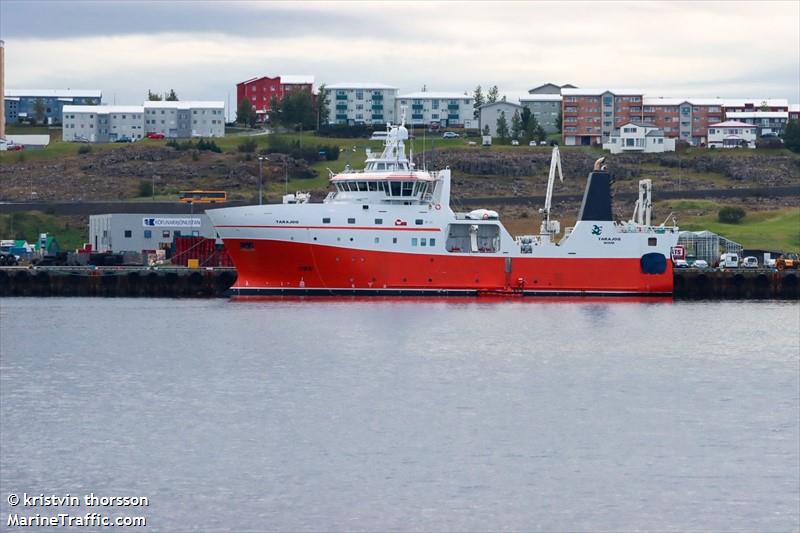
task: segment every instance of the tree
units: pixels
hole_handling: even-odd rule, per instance
[[[790,120],[787,125],[784,132],[783,137],[784,144],[786,148],[796,153],[800,153],[800,122],[797,120]]]
[[[519,139],[520,135],[523,130],[522,130],[520,114],[517,109],[512,117],[511,124],[511,137],[514,139]]]
[[[272,95],[269,102],[269,119],[271,124],[276,125],[280,125],[280,119],[281,103],[276,95]]]
[[[532,116],[529,108],[524,106],[520,117],[521,121],[521,128],[527,137],[528,128],[531,117]]]
[[[251,127],[255,125],[256,120],[256,116],[251,103],[249,99],[243,98],[239,104],[237,111],[236,122],[247,125]]]
[[[34,103],[33,109],[34,117],[37,123],[43,122],[45,117],[45,107],[42,98],[37,98]]]
[[[473,119],[479,119],[480,115],[480,107],[485,103],[484,98],[482,93],[482,89],[479,84],[474,91],[473,97],[474,101],[473,108],[474,109],[473,114]]]
[[[316,123],[316,114],[312,103],[310,93],[303,91],[297,91],[285,95],[280,105],[280,120],[281,124],[287,127],[293,127],[300,126],[302,129],[313,130]]]
[[[533,139],[538,137],[539,130],[541,130],[541,127],[536,119],[534,115],[531,114],[528,119],[526,128],[525,128],[524,132],[525,137],[529,139]]]
[[[156,93],[153,92],[148,89],[148,98],[147,96],[148,101],[160,101],[162,100],[162,96],[160,94]]]
[[[489,125],[485,125],[483,128],[483,135],[487,136],[490,135],[490,129]]]
[[[169,93],[165,96],[164,100],[167,101],[178,101],[179,99],[174,90],[175,89],[170,89]]]
[[[319,86],[316,102],[317,120],[317,131],[321,127],[328,124],[330,116],[330,110],[327,103],[327,91],[324,83]]]
[[[562,133],[562,123],[563,119],[561,114],[559,114],[556,118],[555,123],[555,127],[558,133]]]
[[[500,115],[497,120],[496,125],[496,130],[497,136],[501,139],[505,139],[508,137],[509,133],[508,123],[504,111],[501,111]]]
[[[499,93],[498,87],[495,85],[490,88],[490,89],[487,94],[486,98],[486,102],[488,103],[492,103],[497,102]]]

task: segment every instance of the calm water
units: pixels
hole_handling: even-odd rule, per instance
[[[151,506],[122,513],[147,516],[149,530],[591,530],[681,530],[797,531],[800,526],[800,305],[794,303],[483,302],[478,300],[265,301],[77,299],[0,299],[0,529],[7,527],[9,493],[94,494],[150,497]]]

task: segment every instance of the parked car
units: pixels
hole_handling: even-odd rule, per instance
[[[24,146],[20,144],[14,144],[12,143],[7,145],[6,150],[9,151],[20,151],[24,150]]]
[[[134,141],[130,138],[125,136],[123,136],[118,138],[113,142],[118,143],[127,143],[132,142]]]
[[[686,260],[682,259],[677,259],[673,261],[674,268],[689,268],[689,265]]]
[[[165,137],[166,136],[162,133],[156,132],[150,132],[146,133],[146,138],[151,139],[164,139]]]
[[[756,268],[759,266],[757,257],[751,256],[746,256],[742,261],[741,266],[745,268]]]
[[[513,140],[511,140],[511,145],[514,146],[519,146],[519,141],[515,139]]]
[[[709,267],[709,265],[707,261],[700,259],[697,260],[696,259],[692,265],[693,268],[704,269],[710,268]]]
[[[529,142],[529,146],[537,146],[537,142],[534,140],[533,140]]]
[[[443,133],[442,138],[458,138],[459,136],[459,134],[454,132],[449,132],[449,131]]]

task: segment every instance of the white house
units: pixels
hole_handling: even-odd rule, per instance
[[[423,91],[398,96],[396,102],[396,116],[400,118],[402,107],[406,108],[406,122],[413,125],[429,125],[435,123],[443,127],[454,126],[462,126],[466,128],[478,128],[477,122],[474,118],[473,97],[463,93],[449,92],[433,92]]]
[[[395,112],[395,102],[398,88],[380,83],[364,82],[353,82],[351,83],[338,83],[325,86],[325,95],[320,95],[328,109],[328,124],[364,124],[375,125],[390,122],[394,123],[396,119]]]
[[[675,139],[666,137],[664,131],[651,124],[635,122],[628,122],[612,132],[607,142],[603,144],[603,149],[608,150],[613,154],[626,153],[661,153],[675,150]]]
[[[521,116],[523,108],[522,106],[511,102],[503,101],[496,101],[498,102],[484,104],[480,108],[480,128],[483,132],[488,126],[489,135],[493,137],[497,137],[497,122],[501,115],[504,115],[507,123],[510,136],[513,115],[517,111]]]
[[[743,122],[729,120],[729,121],[711,124],[708,129],[708,148],[731,148],[742,147],[755,148],[755,144],[757,136],[757,126]]]

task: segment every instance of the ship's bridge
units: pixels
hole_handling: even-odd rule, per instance
[[[423,170],[416,170],[413,162],[406,157],[404,141],[408,139],[408,131],[403,125],[397,126],[387,125],[387,135],[382,154],[376,155],[368,149],[365,170],[357,171],[348,169],[338,174],[332,175],[331,182],[336,191],[331,193],[325,201],[338,201],[411,204],[416,203],[426,203],[431,200],[437,179],[435,175]]]

